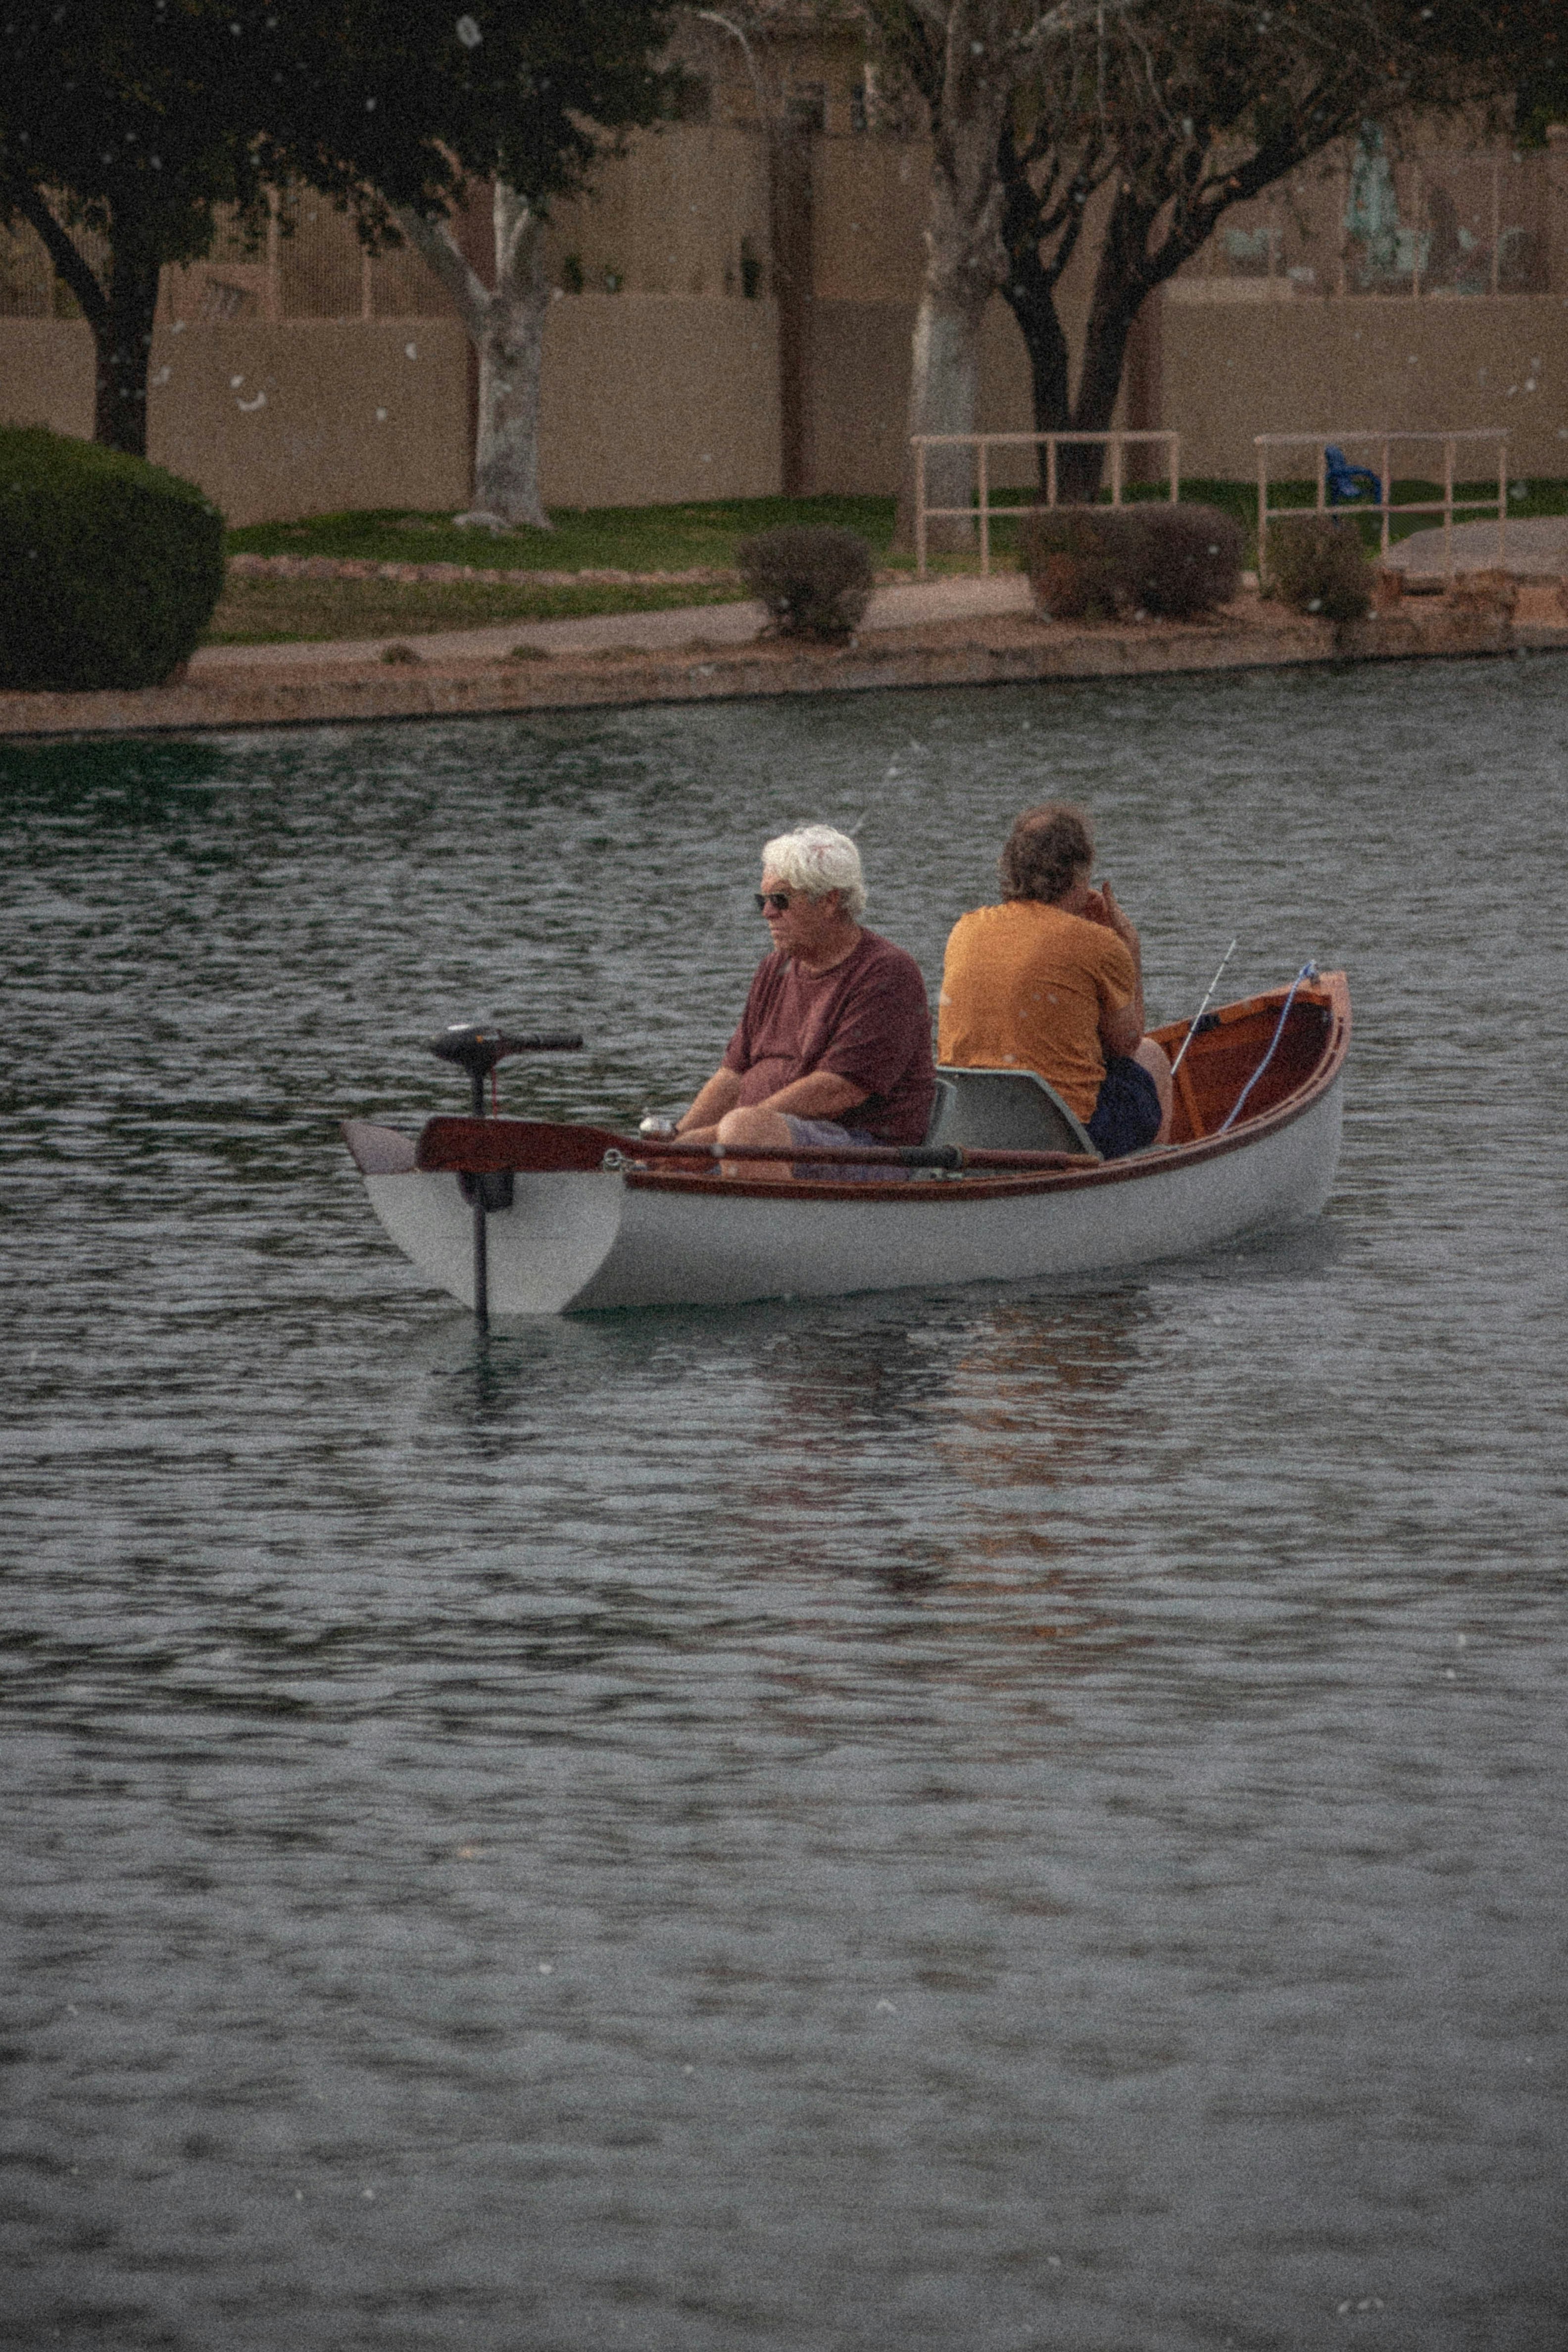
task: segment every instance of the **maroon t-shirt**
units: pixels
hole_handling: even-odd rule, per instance
[[[935,1093],[929,1004],[921,971],[910,955],[874,932],[865,929],[847,959],[820,974],[806,973],[781,951],[765,956],[754,977],[744,1013],[723,1057],[723,1065],[742,1077],[741,1106],[762,1102],[795,1080],[817,1072],[829,1072],[867,1089],[867,1100],[837,1115],[840,1122],[890,1144],[919,1144],[925,1137]]]

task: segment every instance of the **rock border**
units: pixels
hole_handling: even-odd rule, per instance
[[[1568,627],[1517,626],[1503,614],[1441,608],[1418,618],[1399,612],[1342,625],[1294,616],[1227,614],[1210,623],[1066,625],[1012,616],[874,632],[841,648],[808,647],[779,641],[653,651],[631,647],[538,658],[280,665],[271,669],[206,669],[196,677],[130,693],[0,694],[0,738],[28,738],[346,723],[431,717],[478,716],[710,699],[1205,673],[1393,659],[1500,656],[1531,650],[1568,650]]]

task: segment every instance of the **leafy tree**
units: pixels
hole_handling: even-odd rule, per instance
[[[967,434],[976,430],[982,323],[990,299],[1006,274],[1007,256],[1002,235],[1004,194],[997,163],[1003,131],[1020,91],[1050,79],[1058,48],[1081,23],[1116,22],[1137,0],[858,0],[869,46],[891,93],[900,86],[916,92],[930,123],[931,159],[924,276],[912,342],[907,434]],[[965,448],[933,449],[927,468],[927,498],[933,506],[967,508],[973,479],[973,454]],[[895,543],[910,545],[913,529],[913,464],[907,439]],[[966,545],[972,524],[964,516],[932,526],[933,545]]]
[[[551,199],[584,184],[611,126],[652,121],[663,103],[664,79],[650,60],[668,30],[667,0],[476,0],[473,15],[428,0],[0,0],[0,219],[29,221],[92,328],[97,353],[95,438],[135,455],[145,451],[147,367],[160,268],[210,251],[220,209],[258,232],[270,187],[294,178],[322,190],[351,210],[371,247],[407,234],[437,267],[481,352],[479,500],[506,520],[542,520],[535,487],[538,376],[546,298],[539,256],[539,227]],[[496,179],[497,284],[492,293],[467,268],[447,218],[471,174]]]
[[[160,269],[166,263],[194,259],[210,249],[220,205],[258,224],[265,200],[265,151],[255,142],[262,89],[278,42],[256,0],[216,6],[211,0],[0,0],[0,220],[31,224],[92,329],[96,350],[95,438],[133,456],[145,452],[146,373]],[[108,241],[108,261],[96,267],[85,231]]]
[[[552,293],[545,278],[542,238],[551,203],[588,185],[595,163],[629,127],[655,122],[679,92],[680,77],[657,63],[669,33],[671,0],[473,0],[473,13],[458,16],[426,0],[329,0],[311,16],[317,68],[291,96],[284,139],[296,173],[353,206],[369,240],[400,233],[419,250],[445,288],[479,355],[479,394],[472,520],[549,528],[538,483],[538,420],[544,329]],[[470,177],[492,183],[494,284],[489,288],[466,257],[451,226],[452,205]]]
[[[1076,31],[1054,51],[1051,71],[1018,93],[1001,127],[997,156],[1007,268],[1000,284],[1029,352],[1037,431],[1107,430],[1121,390],[1131,327],[1149,295],[1199,251],[1226,213],[1273,185],[1365,123],[1503,100],[1558,15],[1560,0],[1184,0]],[[1076,385],[1057,304],[1058,284],[1083,237],[1091,195],[1108,190]],[[1103,453],[1090,446],[1061,452],[1060,493],[1068,499],[1093,495]]]

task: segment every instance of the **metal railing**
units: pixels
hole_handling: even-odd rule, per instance
[[[923,435],[910,436],[915,456],[915,516],[917,575],[924,577],[927,566],[927,520],[933,517],[978,519],[980,530],[981,575],[989,576],[991,516],[1018,514],[1018,508],[994,508],[990,503],[989,449],[995,446],[1045,446],[1047,453],[1047,507],[1058,505],[1058,450],[1060,446],[1102,445],[1110,449],[1111,505],[1121,506],[1124,475],[1124,450],[1130,444],[1165,444],[1170,501],[1179,498],[1180,436],[1176,432],[1147,430],[1098,432],[1011,433]],[[926,451],[933,446],[970,446],[977,449],[978,502],[960,507],[930,507],[926,500]]]
[[[1391,546],[1391,518],[1422,514],[1439,514],[1443,517],[1444,575],[1451,583],[1454,573],[1452,541],[1455,512],[1495,513],[1498,530],[1497,562],[1500,568],[1505,558],[1509,431],[1502,428],[1479,428],[1446,433],[1384,432],[1269,435],[1253,436],[1258,457],[1258,564],[1259,579],[1266,577],[1268,521],[1303,512],[1304,509],[1268,505],[1269,450],[1312,447],[1317,451],[1315,512],[1328,510],[1326,446],[1331,444],[1350,452],[1373,448],[1378,452],[1378,478],[1383,496],[1376,502],[1357,499],[1342,504],[1346,513],[1376,513],[1381,516],[1380,553],[1385,562]],[[1443,496],[1440,500],[1394,501],[1390,457],[1394,447],[1415,443],[1444,446]],[[1499,446],[1497,490],[1479,498],[1455,498],[1455,462],[1458,444],[1489,441]]]

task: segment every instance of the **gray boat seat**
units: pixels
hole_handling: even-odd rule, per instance
[[[937,1096],[926,1140],[980,1150],[1058,1150],[1100,1157],[1087,1130],[1056,1089],[1033,1071],[939,1066]]]

